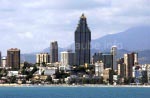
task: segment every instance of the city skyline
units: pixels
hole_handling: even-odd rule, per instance
[[[111,1],[113,0],[96,0],[90,1],[92,0],[74,1],[64,0],[63,4],[57,0],[53,1],[43,0],[32,0],[28,1],[22,0],[23,1],[9,0],[0,0],[0,13],[1,15],[0,20],[1,24],[0,25],[0,34],[3,34],[3,36],[0,43],[1,47],[2,55],[6,55],[6,50],[13,47],[16,47],[22,50],[22,53],[28,53],[32,52],[39,51],[47,47],[52,40],[57,40],[60,46],[67,46],[74,42],[73,39],[74,28],[75,28],[78,21],[78,17],[83,13],[88,17],[89,26],[92,32],[92,40],[105,35],[119,32],[138,25],[149,25],[148,20],[149,22],[149,10],[150,8],[148,4],[150,1],[146,0],[118,1],[120,0]],[[80,5],[77,4],[80,2]],[[65,40],[63,39],[65,36]]]

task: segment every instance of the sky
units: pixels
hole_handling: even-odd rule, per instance
[[[50,41],[58,41],[59,47],[65,47],[69,45],[74,42],[74,32],[77,26],[80,17],[83,12],[87,18],[88,27],[89,27],[92,33],[92,39],[98,38],[108,34],[112,34],[116,33],[121,32],[129,28],[141,25],[150,25],[150,0],[0,0],[0,50],[4,56],[6,53],[7,49],[12,48],[17,48],[21,49],[21,53],[28,53],[40,51],[50,46]]]

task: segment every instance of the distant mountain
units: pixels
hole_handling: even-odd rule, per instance
[[[22,62],[26,61],[34,64],[36,61],[36,54],[21,54],[21,62]]]
[[[111,48],[111,46],[116,45],[120,49],[131,50],[129,51],[138,50],[145,50],[150,49],[150,26],[141,26],[137,27],[131,28],[123,32],[115,34],[110,34],[100,38],[96,39],[92,41],[92,46],[95,50],[95,48],[102,50],[107,50]]]
[[[139,62],[142,64],[150,64],[150,50],[143,50],[145,51],[141,51],[137,52],[139,53]]]
[[[118,33],[114,34],[110,34],[94,40],[92,40],[91,47],[91,51],[92,55],[93,53],[101,51],[102,52],[110,52],[110,50],[111,46],[115,45],[117,46],[119,51],[118,52],[118,58],[123,56],[124,53],[128,53],[132,51],[138,52],[139,54],[139,59],[140,63],[144,64],[145,63],[150,63],[150,36],[149,38],[150,32],[150,26],[139,26],[137,27],[131,28],[123,32]],[[26,61],[25,60],[32,63],[35,63],[35,53],[33,54],[23,54],[21,57],[22,61]],[[59,46],[59,58],[60,56],[60,52],[65,51],[68,49],[72,49],[74,52],[74,44],[71,44],[71,45],[65,48],[60,48]],[[44,52],[49,53],[51,49],[47,48],[40,52]],[[127,51],[128,50],[130,51]]]

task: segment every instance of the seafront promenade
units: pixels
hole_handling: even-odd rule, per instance
[[[29,84],[0,84],[0,87],[145,87],[143,88],[147,87],[150,88],[150,85],[105,85],[91,84],[76,85],[61,84],[49,84],[51,85],[43,84],[45,85],[41,84],[33,84],[35,85]]]

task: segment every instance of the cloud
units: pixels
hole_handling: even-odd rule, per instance
[[[138,25],[150,25],[149,20],[150,22],[150,11],[149,0],[92,0],[60,0],[45,0],[0,0],[0,33],[3,37],[1,40],[0,45],[3,46],[0,50],[4,53],[10,47],[15,47],[20,48],[24,52],[39,51],[49,46],[50,41],[56,40],[59,41],[59,45],[62,47],[71,44],[74,40],[74,32],[76,28],[81,14],[85,13],[89,27],[92,32],[92,40],[111,33],[116,33]]]
[[[24,33],[18,33],[18,37],[25,39],[33,39],[33,34],[30,32],[26,32]]]

